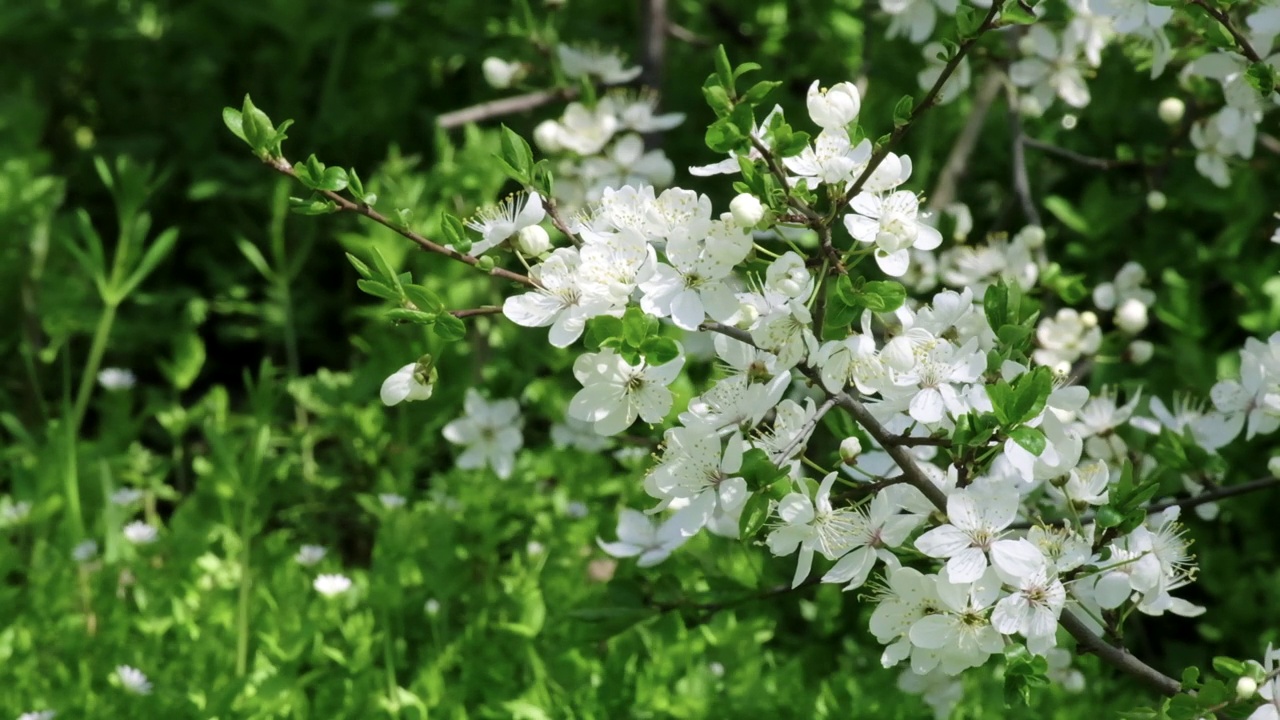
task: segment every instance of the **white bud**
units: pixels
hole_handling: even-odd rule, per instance
[[[1120,305],[1115,314],[1115,324],[1123,331],[1129,334],[1134,335],[1145,329],[1148,323],[1148,311],[1146,306],[1140,301],[1135,298],[1129,298]]]
[[[797,282],[790,277],[786,277],[777,282],[777,287],[780,292],[790,297],[795,297],[802,293],[803,287]]]
[[[1153,357],[1154,351],[1154,347],[1151,342],[1143,340],[1135,340],[1129,346],[1127,353],[1129,358],[1134,364],[1141,365],[1146,363]]]
[[[559,153],[563,148],[560,138],[561,129],[558,123],[553,120],[545,120],[537,125],[533,132],[533,137],[535,142],[541,150],[547,153]]]
[[[1098,326],[1098,319],[1096,314],[1091,311],[1087,311],[1080,313],[1079,317],[1082,324],[1085,328],[1092,328]]]
[[[858,457],[862,451],[862,446],[859,438],[853,436],[843,439],[840,445],[839,450],[842,463],[849,465],[855,464]]]
[[[738,195],[731,201],[729,206],[733,219],[744,228],[752,228],[759,224],[764,216],[764,208],[761,202],[754,196],[748,193],[743,193]]]
[[[1060,122],[1063,129],[1068,130],[1072,130],[1078,125],[1078,118],[1073,114],[1068,113],[1063,116]]]
[[[1148,193],[1146,199],[1147,204],[1150,210],[1158,212],[1164,209],[1167,205],[1167,198],[1164,193],[1157,190],[1153,190]]]
[[[1243,676],[1238,679],[1236,686],[1236,693],[1239,700],[1247,700],[1253,697],[1257,691],[1258,687],[1257,682],[1251,677],[1247,676]]]
[[[1280,455],[1270,458],[1267,465],[1269,473],[1274,477],[1280,479]]]
[[[1017,237],[1021,238],[1028,248],[1035,249],[1043,246],[1046,239],[1046,235],[1044,229],[1037,225],[1028,225],[1019,233]]]
[[[551,250],[551,242],[547,231],[537,224],[520,229],[516,235],[515,244],[520,253],[528,257],[539,257]]]
[[[738,327],[744,328],[748,328],[755,324],[760,316],[760,312],[755,306],[748,303],[741,303],[738,314],[739,316]]]
[[[507,89],[521,72],[522,68],[521,64],[509,62],[496,57],[488,57],[482,63],[482,74],[489,85],[497,89]]]
[[[1158,110],[1158,115],[1161,121],[1169,125],[1174,125],[1181,121],[1185,113],[1185,104],[1181,99],[1174,97],[1166,97],[1159,103]]]
[[[433,598],[426,600],[424,606],[424,610],[428,615],[433,616],[437,615],[441,608],[439,601]]]

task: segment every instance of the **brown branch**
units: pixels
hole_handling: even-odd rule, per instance
[[[423,250],[445,256],[472,266],[478,265],[479,258],[447,248],[407,228],[393,222],[367,204],[354,202],[335,192],[321,190],[316,192],[336,205],[339,210],[361,215],[396,232],[420,246]],[[539,285],[527,276],[495,266],[488,271],[490,275],[534,287]],[[298,176],[291,163],[282,157],[263,160],[274,170],[297,180]]]
[[[1111,159],[1085,155],[1023,135],[1021,139],[1021,144],[1070,161],[1088,167],[1105,170],[1139,166],[1143,163],[1136,160],[1127,160]]]
[[[1227,13],[1213,8],[1202,0],[1189,0],[1189,4],[1199,6],[1227,30],[1234,39],[1244,55],[1252,62],[1257,63],[1263,62],[1263,60],[1244,35],[1235,28]]]
[[[503,308],[496,306],[483,306],[478,308],[453,310],[448,311],[450,315],[460,319],[477,316],[486,315],[499,314],[503,312]]]
[[[1280,478],[1266,477],[1235,485],[1223,486],[1198,494],[1179,499],[1168,500],[1148,505],[1145,510],[1148,515],[1157,513],[1172,507],[1190,508],[1228,498],[1280,486]],[[1065,525],[1070,518],[1062,518],[1051,521],[1040,523],[1048,526]],[[1082,525],[1095,522],[1095,514],[1089,513],[1079,518]],[[1030,529],[1036,523],[1016,523],[1009,527],[1013,529]]]
[[[923,437],[900,435],[895,436],[891,436],[891,444],[907,447],[931,446],[940,447],[948,447],[952,444],[950,438],[938,437]]]
[[[576,247],[581,247],[582,243],[581,239],[570,229],[562,217],[559,212],[558,206],[554,198],[544,196],[542,199],[543,206],[554,227],[558,230]]]
[[[1059,619],[1061,626],[1076,639],[1078,648],[1094,653],[1110,664],[1141,680],[1154,689],[1165,695],[1176,695],[1182,691],[1180,682],[1154,669],[1121,647],[1112,646],[1096,634],[1070,611],[1064,610]]]
[[[993,69],[985,75],[977,92],[965,126],[957,137],[947,160],[939,174],[934,190],[930,194],[928,200],[929,211],[937,211],[943,209],[955,199],[960,182],[967,173],[969,160],[973,153],[979,140],[985,119],[1002,85],[1002,76],[999,70]]]
[[[552,102],[572,100],[578,96],[579,92],[577,88],[564,88],[537,91],[515,96],[489,101],[443,114],[437,117],[436,124],[439,128],[448,130],[468,124],[532,110]]]
[[[1042,219],[1036,206],[1030,182],[1026,159],[1025,144],[1028,139],[1016,101],[1014,90],[1011,83],[1006,92],[1007,117],[1013,138],[1011,150],[1012,156],[1012,184],[1024,216],[1028,223],[1038,226],[1043,226]],[[1018,36],[1010,34],[1007,41],[1015,50]]]
[[[938,78],[920,102],[914,106],[906,122],[896,127],[886,142],[874,152],[866,167],[845,193],[844,204],[848,203],[860,192],[862,187],[895,146],[900,142],[923,114],[936,103],[937,98],[946,83],[972,48],[984,34],[997,24],[1005,0],[994,0],[983,21],[973,36],[961,42],[956,53],[944,66]]]

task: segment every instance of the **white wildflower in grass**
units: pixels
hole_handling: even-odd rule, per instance
[[[18,716],[18,720],[53,720],[57,714],[54,710],[44,710],[42,711],[35,711],[23,713],[22,715]]]
[[[458,467],[464,469],[477,469],[488,465],[500,479],[508,479],[514,469],[516,452],[523,446],[522,421],[518,402],[513,399],[487,400],[473,388],[468,388],[464,404],[466,415],[447,424],[443,429],[443,435],[449,442],[466,447],[456,461]]]
[[[333,597],[345,593],[351,589],[352,585],[352,581],[346,576],[339,574],[321,574],[314,579],[313,586],[317,592],[326,597]]]
[[[429,598],[424,604],[424,612],[429,616],[435,617],[440,612],[441,606],[440,602],[434,598]]]
[[[128,506],[133,505],[141,501],[145,496],[145,491],[135,488],[121,488],[110,495],[110,501],[114,504],[120,506]]]
[[[125,538],[133,545],[145,545],[155,542],[158,537],[158,530],[153,526],[143,521],[134,521],[125,526],[122,531]]]
[[[121,391],[133,388],[136,383],[136,377],[133,372],[127,369],[108,367],[99,371],[97,378],[99,384],[105,389],[109,391]]]
[[[620,514],[616,531],[618,540],[610,542],[597,537],[597,543],[604,552],[615,558],[637,558],[638,567],[650,567],[661,563],[677,548],[689,539],[681,530],[675,517],[662,522],[642,512],[625,508]]]
[[[406,498],[396,493],[381,493],[377,497],[385,509],[397,509],[403,507],[406,503]]]
[[[82,564],[88,562],[96,557],[98,552],[98,543],[93,540],[84,540],[77,544],[72,551],[72,556],[75,561]]]
[[[316,565],[326,556],[327,552],[326,548],[320,545],[308,544],[303,544],[295,556],[295,561],[299,564],[307,567]]]
[[[510,238],[524,228],[536,225],[545,219],[545,212],[540,195],[536,192],[527,194],[512,194],[497,205],[481,208],[466,225],[482,235],[481,240],[474,242],[471,249],[471,255],[479,255]]]
[[[126,665],[120,665],[115,668],[114,676],[115,680],[124,691],[137,695],[149,695],[152,691],[152,684],[140,670]]]
[[[31,502],[21,501],[14,502],[10,497],[6,496],[0,499],[0,527],[8,527],[19,524],[26,520],[30,515],[32,508]]]

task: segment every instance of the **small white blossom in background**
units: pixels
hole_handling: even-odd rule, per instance
[[[380,2],[376,2],[371,5],[369,10],[370,16],[379,19],[389,19],[397,16],[400,12],[400,8],[397,3],[389,0],[385,0]]]
[[[714,661],[708,664],[708,671],[714,676],[718,678],[723,677],[725,674],[726,670],[723,664],[719,662]]]
[[[482,63],[481,69],[486,82],[495,89],[507,89],[524,74],[524,64],[517,62],[509,62],[500,58],[491,56],[485,59]]]
[[[380,390],[380,398],[384,405],[393,406],[405,401],[427,400],[433,395],[434,384],[438,378],[438,372],[430,355],[425,355],[416,362],[405,365],[388,377],[383,383]]]
[[[403,507],[406,503],[406,498],[396,493],[381,493],[377,497],[385,509],[397,509]]]
[[[922,89],[928,90],[938,81],[946,65],[939,57],[946,51],[940,42],[930,42],[923,47],[923,54],[927,66],[917,74],[917,81]],[[963,57],[937,96],[939,104],[946,104],[963,94],[971,85],[971,73],[968,57]]]
[[[429,598],[424,604],[424,612],[428,615],[433,617],[439,613],[441,608],[440,602],[433,598]]]
[[[114,504],[120,506],[128,506],[133,505],[141,501],[145,495],[145,491],[134,488],[121,488],[113,493],[110,497],[110,501]]]
[[[14,502],[9,496],[4,496],[0,501],[0,527],[8,527],[16,525],[24,521],[29,517],[32,507],[31,502],[23,501]]]
[[[553,445],[558,449],[568,448],[587,453],[595,454],[607,449],[610,445],[610,440],[594,431],[592,423],[567,416],[564,423],[554,423],[551,428],[550,434]]]
[[[637,566],[642,567],[650,567],[661,563],[677,548],[684,544],[688,538],[681,532],[677,517],[670,518],[660,524],[656,519],[634,509],[623,509],[620,514],[616,531],[619,540],[609,542],[597,537],[597,543],[604,552],[615,558],[626,558],[637,557]]]
[[[134,387],[136,383],[136,377],[131,370],[119,368],[109,367],[99,371],[97,378],[99,384],[105,389],[109,391],[121,391],[130,389]]]
[[[443,428],[442,434],[451,443],[466,447],[456,460],[457,466],[462,469],[478,469],[488,465],[501,480],[509,478],[514,469],[516,452],[523,446],[522,421],[518,402],[513,399],[487,400],[473,388],[468,388],[464,402],[465,416],[452,421]]]
[[[584,518],[589,514],[589,510],[586,504],[580,501],[571,501],[566,506],[564,512],[566,516],[572,519],[580,519]]]
[[[120,665],[115,668],[114,676],[122,689],[132,694],[139,695],[149,695],[152,691],[152,684],[140,670],[126,665]]]
[[[352,586],[352,581],[346,576],[339,574],[321,574],[314,579],[313,586],[317,592],[326,597],[333,597],[347,592]]]
[[[1074,362],[1083,356],[1095,354],[1101,346],[1102,334],[1095,314],[1088,311],[1081,313],[1071,308],[1062,308],[1051,318],[1043,318],[1036,328],[1036,337],[1041,347],[1034,351],[1032,356],[1037,364],[1048,366],[1056,372],[1067,373]]]
[[[72,551],[72,558],[79,563],[85,563],[95,558],[98,552],[98,543],[93,540],[84,540],[77,544]]]
[[[326,556],[327,552],[325,547],[319,545],[309,544],[303,544],[295,556],[295,561],[302,566],[313,566],[320,562]]]
[[[596,47],[573,47],[562,44],[557,46],[556,52],[562,69],[566,76],[572,79],[587,77],[595,77],[605,84],[620,84],[629,82],[639,76],[642,71],[640,66],[625,67],[625,58],[617,52]]]
[[[45,710],[43,711],[34,711],[24,713],[18,717],[18,720],[53,720],[56,716],[56,712],[52,710]]]
[[[122,531],[124,536],[131,544],[138,545],[143,545],[155,542],[158,537],[158,530],[153,526],[143,521],[134,521],[125,526]]]
[[[897,687],[904,692],[920,695],[926,704],[933,710],[935,720],[946,720],[951,717],[952,711],[963,697],[963,684],[959,679],[947,674],[938,667],[921,675],[909,669],[905,670],[898,676]]]

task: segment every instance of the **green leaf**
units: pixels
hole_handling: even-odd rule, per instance
[[[1036,428],[1025,426],[1017,428],[1010,433],[1010,437],[1019,445],[1037,457],[1043,452],[1046,446],[1046,439],[1042,431]]]
[[[769,515],[771,498],[764,494],[751,494],[743,506],[739,521],[739,536],[741,540],[746,541],[754,537],[767,522]]]
[[[348,260],[362,278],[367,279],[371,279],[374,277],[372,272],[367,265],[349,252],[345,254]]]
[[[403,294],[400,280],[397,273],[393,271],[388,262],[376,246],[372,246],[371,249],[374,266],[378,273],[379,279],[395,288],[398,294]]]
[[[875,312],[891,312],[902,306],[906,297],[906,289],[902,284],[895,281],[870,281],[864,285],[861,297],[862,305]]]
[[[357,287],[363,292],[386,300],[397,301],[401,300],[401,294],[391,287],[379,281],[375,280],[361,279],[357,281]]]
[[[708,148],[718,153],[726,154],[736,149],[747,139],[731,121],[727,116],[718,120],[710,125],[705,133],[704,140]]]
[[[189,388],[198,376],[207,358],[205,346],[199,335],[193,329],[188,331],[180,333],[175,340],[173,358],[171,362],[161,362],[162,370],[176,390],[183,391]]]
[[[715,69],[715,73],[721,84],[731,97],[735,95],[734,86],[734,75],[724,45],[719,45],[714,56]]]
[[[405,284],[403,288],[404,293],[410,302],[420,310],[432,313],[438,313],[442,311],[444,307],[442,300],[433,292],[423,286],[410,284]]]
[[[650,317],[636,306],[632,305],[628,307],[622,319],[622,337],[627,344],[635,348],[641,348],[650,332],[652,327],[656,326],[656,319]]]
[[[741,102],[754,106],[759,105],[775,88],[779,87],[783,83],[776,81],[759,81],[744,93]]]
[[[1224,656],[1217,656],[1212,659],[1212,664],[1215,670],[1219,673],[1234,679],[1244,674],[1246,670],[1244,663],[1236,659]]]
[[[224,107],[222,113],[222,117],[224,124],[232,133],[243,141],[248,142],[243,125],[243,117],[241,111],[235,109],[230,107]]]
[[[1064,225],[1076,232],[1086,236],[1090,235],[1090,225],[1087,219],[1073,207],[1071,203],[1063,197],[1055,195],[1050,195],[1044,199],[1043,203],[1045,208]]]
[[[893,118],[895,128],[904,126],[910,122],[914,105],[913,99],[909,94],[901,98],[894,107]]]
[[[984,295],[983,302],[984,313],[991,328],[1000,328],[1007,324],[1008,316],[1009,288],[1003,279],[995,284],[988,287]]]
[[[447,342],[451,342],[461,340],[466,337],[466,327],[462,320],[446,312],[442,312],[437,315],[435,324],[433,326],[434,333],[441,339]]]
[[[1036,22],[1037,18],[1031,6],[1025,3],[1025,0],[1019,0],[1016,2],[1009,2],[1004,5],[1001,11],[1000,19],[1002,24],[1013,24],[1028,25]]]
[[[1269,96],[1276,90],[1277,76],[1275,69],[1265,62],[1256,62],[1249,65],[1245,75],[1247,81],[1253,89],[1263,96]]]
[[[983,21],[983,16],[972,6],[965,4],[961,4],[957,9],[956,16],[958,36],[962,39],[968,38],[976,35]]]
[[[1109,528],[1118,526],[1124,520],[1124,516],[1111,506],[1107,505],[1099,508],[1095,516],[1095,521],[1098,526],[1104,528]]]
[[[150,275],[161,262],[165,260],[175,246],[179,236],[179,228],[169,228],[160,234],[149,246],[133,272],[118,291],[118,295],[122,298],[128,295]]]
[[[726,117],[732,112],[733,104],[728,95],[727,91],[721,85],[717,85],[703,86],[702,91],[705,99],[717,117]]]
[[[675,340],[665,337],[650,337],[645,340],[640,349],[647,362],[652,365],[661,365],[673,360],[680,355],[679,345]]]
[[[622,320],[616,317],[606,315],[593,318],[587,322],[584,337],[588,350],[597,351],[610,339],[621,338],[623,330]]]

